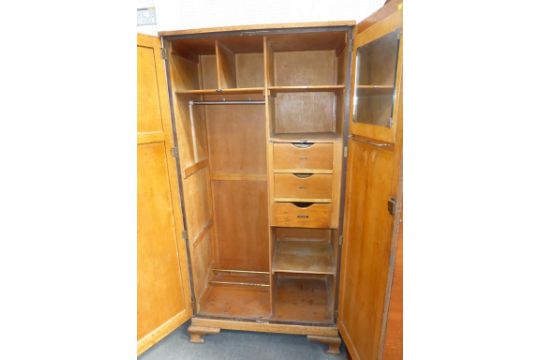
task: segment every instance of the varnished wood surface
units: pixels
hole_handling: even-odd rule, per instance
[[[335,27],[348,26],[352,27],[356,25],[356,20],[349,20],[347,21],[330,21],[312,22],[290,23],[267,24],[249,25],[230,26],[224,27],[202,28],[198,29],[163,31],[159,32],[160,37],[161,36],[190,35],[191,34],[216,33],[235,31],[250,31],[261,30],[284,29],[309,28],[324,27]]]
[[[227,285],[210,285],[207,290],[201,301],[200,314],[236,318],[250,318],[254,319],[261,318],[268,318],[270,314],[270,300],[268,288],[247,286]]]
[[[223,44],[216,40],[215,42],[216,50],[217,73],[218,75],[218,88],[236,88],[236,69],[235,56],[233,52]]]
[[[346,210],[345,231],[341,267],[341,281],[338,326],[353,359],[377,359],[384,315],[388,275],[390,265],[393,219],[387,209],[387,200],[396,193],[395,183],[394,152],[380,149],[352,138],[349,143],[348,177],[347,181]]]
[[[335,274],[335,266],[332,245],[329,241],[305,240],[282,240],[275,243],[275,247],[273,261],[272,272],[300,273],[309,274]]]
[[[332,204],[314,203],[307,207],[299,207],[291,203],[281,203],[275,202],[272,207],[272,226],[289,227],[325,228],[330,227],[331,222],[332,208]]]
[[[267,185],[265,181],[213,181],[213,187],[217,244],[218,254],[215,262],[220,268],[259,271],[269,271],[268,226]]]
[[[395,261],[390,300],[384,345],[383,355],[383,359],[388,360],[403,360],[403,229],[401,221],[399,229],[399,235],[397,241],[397,249]]]
[[[322,169],[331,170],[333,167],[333,143],[316,143],[308,147],[303,148],[290,144],[285,144],[277,143],[273,145],[274,149],[274,169],[288,169],[292,170],[309,169]]]
[[[279,274],[276,284],[276,297],[274,305],[274,312],[273,319],[278,320],[292,321],[312,323],[332,323],[333,317],[328,305],[329,298],[329,294],[325,277],[311,277],[295,275],[287,275]]]
[[[197,317],[192,318],[192,325],[213,327],[218,328],[232,330],[249,331],[262,332],[279,333],[301,335],[338,336],[338,332],[336,327],[332,325],[325,326],[288,324],[264,322],[244,321],[221,319],[213,319]]]
[[[327,132],[335,132],[336,128],[336,113],[335,109],[336,95],[333,91],[319,92],[298,92],[277,92],[274,98],[274,134],[284,134],[314,132],[316,133]]]
[[[159,53],[160,45],[159,39],[148,36],[138,35],[137,41],[138,83],[138,118],[137,123],[138,135],[137,158],[137,311],[137,353],[141,354],[184,322],[190,318],[192,311],[191,307],[190,290],[185,245],[181,237],[183,227],[181,210],[179,204],[178,181],[174,159],[171,154],[172,142],[172,133],[163,64]]]
[[[274,194],[275,198],[286,198],[309,199],[332,199],[332,175],[328,174],[306,174],[310,176],[305,177],[301,174],[274,174]]]

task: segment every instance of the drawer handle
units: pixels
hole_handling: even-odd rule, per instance
[[[314,202],[292,202],[293,205],[300,208],[306,208],[314,204],[312,203]]]
[[[307,178],[313,175],[313,173],[293,173],[293,175],[299,178]]]
[[[299,142],[293,142],[292,145],[298,148],[307,148],[313,145],[314,144],[313,142],[301,141]]]
[[[305,219],[309,218],[309,215],[305,215],[299,214],[301,215],[297,215],[297,218],[301,219]]]

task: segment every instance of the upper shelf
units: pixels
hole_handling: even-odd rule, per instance
[[[199,95],[225,95],[230,94],[228,95],[239,94],[264,94],[264,87],[252,87],[250,88],[239,88],[217,89],[210,89],[188,90],[184,90],[176,91],[176,93],[182,95],[186,94]]]
[[[342,91],[346,87],[343,85],[314,85],[310,86],[269,86],[268,88],[271,93],[280,93],[301,92],[338,92]]]

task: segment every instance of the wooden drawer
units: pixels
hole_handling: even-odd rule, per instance
[[[274,146],[274,169],[278,170],[299,169],[308,169],[331,170],[333,169],[333,143],[311,143],[306,146],[305,144],[285,143],[276,143]]]
[[[292,203],[273,203],[272,226],[289,227],[325,228],[330,227],[332,208],[332,204],[326,204],[314,203],[306,207],[300,207]]]
[[[319,201],[325,199],[330,200],[332,197],[332,174],[274,174],[274,194],[275,198],[313,199],[319,199]]]

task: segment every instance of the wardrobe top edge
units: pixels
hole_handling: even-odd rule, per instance
[[[346,21],[309,22],[297,23],[262,24],[256,25],[248,25],[219,27],[181,30],[160,31],[158,36],[165,37],[182,36],[223,33],[240,32],[248,32],[246,31],[260,32],[262,36],[265,32],[269,32],[283,30],[294,30],[320,28],[328,28],[329,31],[334,30],[330,28],[337,28],[341,27],[346,28],[351,28],[356,25],[356,21],[352,20],[348,20]]]

